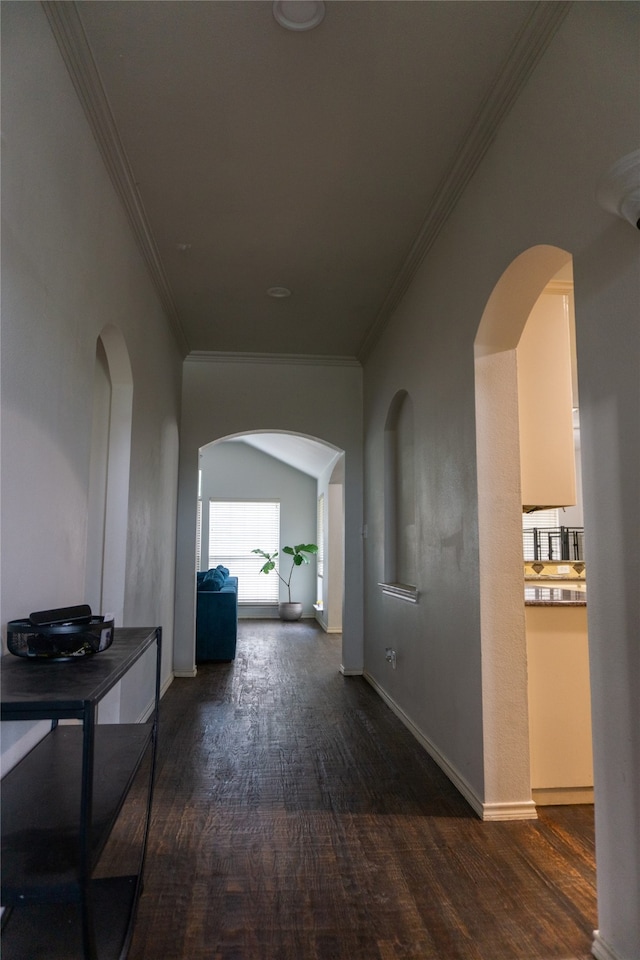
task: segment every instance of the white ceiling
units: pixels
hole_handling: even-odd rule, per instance
[[[292,467],[318,479],[331,464],[336,464],[341,456],[341,452],[323,442],[297,435],[282,433],[264,433],[250,434],[218,442],[222,443],[233,442],[243,442],[261,451],[286,463]]]
[[[565,3],[404,0],[327,0],[324,21],[312,32],[288,32],[275,22],[270,0],[144,0],[81,0],[44,6],[183,351],[199,351],[364,357],[491,142],[494,133],[563,16]],[[275,284],[291,288],[292,296],[274,301],[265,292]]]

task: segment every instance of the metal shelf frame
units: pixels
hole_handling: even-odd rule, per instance
[[[69,663],[33,662],[10,655],[2,656],[0,714],[2,720],[51,720],[51,731],[5,777],[2,784],[2,877],[0,901],[6,907],[2,935],[2,960],[25,960],[35,955],[39,936],[44,938],[47,958],[69,958],[71,942],[76,955],[88,960],[125,960],[129,948],[138,900],[141,893],[155,779],[160,689],[162,630],[158,628],[117,628],[112,645],[101,653]],[[92,875],[144,757],[151,752],[138,872],[134,875],[97,880]],[[97,724],[98,703],[155,643],[156,651],[154,705],[148,722],[139,724]],[[64,719],[77,719],[81,725],[58,725]]]

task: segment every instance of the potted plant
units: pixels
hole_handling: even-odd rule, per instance
[[[281,551],[292,558],[291,568],[287,579],[281,575],[276,566],[276,559],[279,555],[279,551],[270,554],[258,548],[254,549],[252,552],[261,556],[266,561],[259,572],[267,574],[274,570],[281,581],[287,588],[288,596],[288,602],[279,603],[279,615],[281,619],[291,621],[300,619],[302,612],[302,603],[291,601],[291,579],[296,568],[310,562],[308,555],[317,554],[318,546],[314,544],[300,544],[295,546],[284,546]]]

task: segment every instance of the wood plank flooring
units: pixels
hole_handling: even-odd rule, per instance
[[[542,808],[537,822],[482,823],[429,757],[363,679],[339,674],[339,639],[308,623],[282,624],[276,621],[241,621],[236,662],[200,665],[196,679],[175,680],[162,701],[159,763],[144,888],[129,960],[588,960],[596,918],[593,808],[588,806]],[[108,855],[115,864],[122,860],[136,819],[126,814]]]

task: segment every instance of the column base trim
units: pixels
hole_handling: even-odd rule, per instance
[[[601,936],[599,930],[593,931],[593,942],[591,951],[596,960],[623,960],[625,959],[612,948]]]
[[[491,803],[483,802],[483,810],[482,819],[489,822],[494,820],[494,822],[511,820],[533,820],[537,819],[537,812],[536,805],[533,800],[530,801],[520,801]]]

